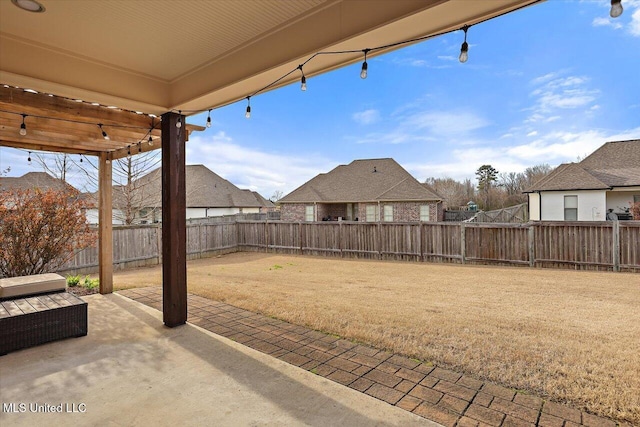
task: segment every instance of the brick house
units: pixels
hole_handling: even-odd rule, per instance
[[[347,165],[341,165],[327,173],[320,174],[282,198],[278,202],[281,208],[281,219],[285,221],[316,221],[341,219],[351,221],[373,222],[384,221],[402,222],[441,221],[443,217],[443,209],[442,198],[420,183],[394,160],[390,158],[355,160]]]

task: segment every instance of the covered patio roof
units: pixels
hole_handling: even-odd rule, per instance
[[[371,57],[399,47],[402,42],[463,28],[532,4],[540,0],[293,0],[229,1],[218,0],[62,1],[42,0],[0,0],[0,86],[0,144],[25,149],[97,155],[100,159],[100,233],[101,293],[111,293],[111,160],[155,148],[163,148],[163,259],[174,261],[164,264],[165,323],[171,327],[186,322],[186,236],[184,190],[184,143],[193,127],[180,131],[184,116],[233,103],[267,88],[273,89],[299,79],[299,73],[286,74],[303,62],[306,77],[362,60],[365,49],[386,46],[370,52]],[[306,61],[320,51],[348,51],[344,54],[320,55]],[[145,144],[149,136],[158,137],[158,144]],[[26,136],[19,133],[23,118],[27,127]]]

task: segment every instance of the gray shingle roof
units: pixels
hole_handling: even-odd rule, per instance
[[[591,190],[606,189],[614,187],[640,186],[640,140],[621,141],[607,142],[582,161],[578,163],[562,164],[550,174],[530,187],[524,192],[571,190]]]
[[[270,202],[264,203],[262,197],[258,198],[252,191],[240,189],[230,182],[210,170],[203,165],[186,165],[186,206],[190,208],[241,207],[245,208],[254,207],[268,207],[273,206]],[[161,167],[135,181],[138,200],[136,204],[141,207],[152,207],[161,205]]]
[[[279,200],[279,203],[306,203],[311,202],[340,203],[378,201],[430,201],[443,200],[439,196],[421,184],[394,160],[389,158],[371,159],[355,160],[347,165],[341,165],[327,173],[320,174]]]
[[[45,172],[29,172],[19,177],[0,177],[0,191],[33,189],[37,188],[41,190],[45,190],[53,189],[58,191],[65,190],[75,190],[75,188],[52,176]]]

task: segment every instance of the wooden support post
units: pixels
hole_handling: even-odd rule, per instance
[[[175,113],[170,112],[162,115],[161,129],[162,133],[162,240],[163,268],[163,319],[166,326],[173,327],[186,323],[187,315],[186,232],[185,138],[186,130],[184,123],[184,117]],[[183,126],[175,127],[179,120]]]
[[[612,221],[613,225],[612,236],[612,255],[613,271],[618,272],[620,271],[620,222],[617,220]]]
[[[113,293],[113,240],[112,217],[112,166],[107,153],[102,152],[99,157],[99,201],[98,205],[99,213],[98,251],[99,261],[99,290],[101,294]]]
[[[535,267],[535,223],[528,223],[528,245],[529,267]]]

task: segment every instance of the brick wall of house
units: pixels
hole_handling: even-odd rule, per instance
[[[380,221],[384,221],[384,205],[393,205],[393,222],[420,222],[420,206],[424,205],[424,202],[390,202],[388,203],[358,203],[353,205],[353,219],[358,218],[359,221],[366,222],[366,205],[375,206],[376,210],[379,209],[379,217]],[[295,222],[305,221],[305,204],[296,204],[286,203],[281,205],[281,220]],[[315,219],[320,220],[330,215],[333,220],[337,217],[346,217],[346,204],[318,204],[316,207],[316,214]],[[429,202],[430,217],[432,221],[442,221],[444,217],[444,208],[442,203],[433,202]]]
[[[393,206],[393,222],[420,222],[420,206],[427,204],[429,205],[430,217],[432,221],[443,221],[444,213],[442,203],[432,202],[427,203],[423,202],[389,202],[387,203],[381,202],[379,206],[379,219],[384,222],[384,206],[389,205]],[[366,221],[366,206],[368,205],[375,206],[378,210],[378,203],[363,203],[358,205],[358,215],[354,214],[361,221]]]
[[[301,204],[283,203],[280,208],[281,216],[281,220],[285,221],[294,222],[300,222],[305,220],[305,204]]]

